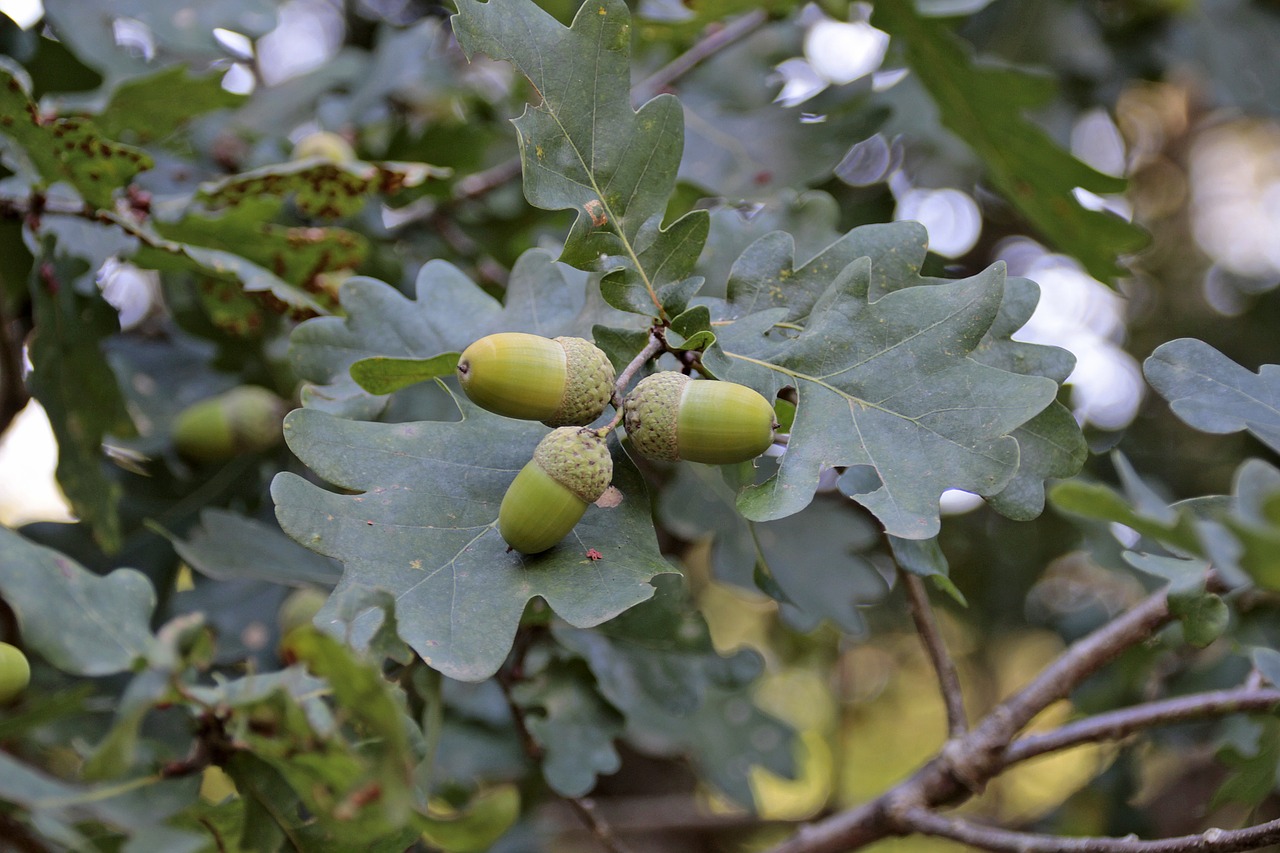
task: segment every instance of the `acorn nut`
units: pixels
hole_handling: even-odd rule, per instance
[[[603,436],[593,430],[576,427],[563,427],[554,430],[539,443],[532,458],[517,475],[504,496],[498,515],[499,532],[510,547],[525,554],[536,554],[552,547],[568,534],[585,513],[587,506],[600,498],[612,479],[612,459]]]
[[[0,703],[6,703],[20,695],[26,688],[30,681],[30,665],[24,653],[16,647],[8,643],[0,642]]]
[[[207,463],[226,461],[240,454],[266,451],[277,445],[283,438],[281,423],[287,407],[284,401],[268,390],[257,386],[239,386],[219,395],[196,402],[180,412],[172,425],[171,436],[178,451],[183,456],[194,461]]]
[[[525,333],[508,332],[488,335],[474,342],[462,352],[456,373],[464,391],[475,404],[489,411],[512,418],[541,421],[548,426],[585,426],[598,418],[611,398],[615,376],[613,366],[603,352],[589,341],[574,337],[547,338]]]
[[[726,464],[751,460],[765,451],[773,441],[776,424],[773,407],[764,397],[752,389],[736,383],[714,380],[695,380],[679,372],[666,371],[653,374],[641,380],[624,400],[624,425],[633,447],[644,456],[654,459],[672,461],[682,460],[712,464]]]

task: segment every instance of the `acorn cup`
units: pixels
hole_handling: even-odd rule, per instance
[[[653,374],[640,381],[625,398],[623,422],[633,447],[644,456],[657,460],[728,464],[750,460],[764,452],[773,442],[776,423],[773,407],[764,397],[752,389],[736,383],[714,380],[695,380],[679,372],[666,371]]]
[[[474,404],[505,417],[540,421],[549,426],[585,426],[598,418],[611,398],[615,375],[613,367],[605,354],[589,341],[574,337],[547,338],[525,333],[508,332],[489,335],[474,342],[462,352],[456,373],[464,391]]]
[[[205,463],[226,461],[240,454],[266,451],[278,445],[283,437],[281,422],[288,407],[285,401],[266,389],[256,386],[240,386],[216,396],[196,402],[179,413],[172,426],[171,436],[179,453],[187,459]]]
[[[505,494],[499,510],[498,530],[510,548],[525,554],[536,554],[551,548],[567,535],[582,517],[588,505],[598,500],[610,484],[613,472],[612,459],[603,436],[593,430],[576,427],[563,427],[554,430],[539,442],[532,458],[517,475]]]

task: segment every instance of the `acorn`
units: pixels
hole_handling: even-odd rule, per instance
[[[216,396],[199,401],[182,410],[173,423],[171,435],[177,449],[181,455],[194,461],[207,463],[226,461],[240,454],[266,451],[276,446],[283,438],[281,423],[288,404],[271,392],[258,386],[240,386]]]
[[[519,472],[505,494],[499,510],[498,523],[499,532],[511,548],[526,554],[535,554],[549,549],[566,536],[583,515],[588,505],[598,500],[608,487],[612,478],[612,459],[603,436],[596,431],[577,427],[562,427],[551,432],[537,445],[532,459]]]
[[[575,337],[548,338],[526,333],[507,332],[488,335],[474,342],[464,350],[458,363],[457,376],[467,396],[480,407],[507,417],[540,421],[549,426],[585,426],[598,418],[611,398],[615,374],[611,363],[603,352],[589,341]]]
[[[776,424],[773,407],[764,397],[752,389],[736,383],[714,380],[695,380],[681,373],[668,371],[653,374],[641,380],[624,400],[624,425],[633,447],[647,458],[670,461],[682,460],[712,464],[726,464],[751,460],[765,451],[773,442]]]
[[[0,703],[6,703],[20,695],[26,688],[30,681],[30,665],[24,653],[16,647],[8,643],[0,642]]]
[[[313,158],[338,163],[352,162],[356,159],[355,151],[347,140],[339,134],[328,131],[316,131],[303,136],[295,145],[290,156],[294,162]]]

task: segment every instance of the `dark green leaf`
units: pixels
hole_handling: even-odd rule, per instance
[[[924,281],[916,273],[923,249],[920,226],[903,224],[857,228],[801,268],[795,270],[790,238],[779,233],[761,238],[735,264],[725,310],[734,322],[715,326],[718,340],[702,360],[716,376],[752,386],[771,398],[783,387],[795,387],[798,401],[794,427],[777,475],[740,496],[738,507],[749,519],[768,520],[790,515],[808,504],[824,468],[849,466],[840,488],[875,514],[893,536],[927,539],[939,530],[938,496],[950,487],[988,496],[1002,491],[1018,471],[1019,442],[1010,434],[1053,403],[1058,385],[1050,378],[1006,371],[969,358],[996,323],[1007,283],[1001,263],[971,278],[950,282]]]
[[[758,658],[751,652],[724,658],[714,649],[706,623],[694,604],[680,575],[665,575],[654,578],[655,596],[591,631],[558,625],[553,629],[556,640],[588,662],[604,696],[623,712],[640,703],[650,703],[675,716],[688,716],[701,705],[710,686],[751,677],[758,668]]]
[[[119,569],[105,576],[94,575],[57,551],[33,544],[14,532],[0,526],[0,595],[17,615],[24,643],[59,669],[77,675],[105,675],[133,669],[151,651],[154,641],[148,624],[157,600],[153,586],[143,575],[131,569]]]
[[[460,44],[469,56],[481,51],[496,59],[509,61],[531,81],[543,100],[514,121],[520,136],[526,196],[534,205],[549,210],[574,209],[578,214],[561,259],[579,268],[611,273],[602,287],[607,301],[617,309],[663,317],[679,312],[708,228],[706,211],[693,211],[663,230],[659,224],[674,186],[683,146],[684,118],[679,102],[670,95],[658,96],[634,112],[630,99],[630,17],[626,5],[618,0],[583,5],[568,30],[529,0],[461,0],[453,28]]]
[[[517,685],[512,692],[513,700],[525,710],[525,724],[530,734],[543,749],[542,772],[549,786],[561,796],[578,797],[587,794],[595,787],[597,775],[610,775],[620,768],[621,760],[612,743],[624,728],[621,715],[599,696],[589,670],[578,661],[561,662],[553,659],[545,667]]]
[[[919,17],[911,0],[893,0],[876,4],[871,23],[889,32],[904,48],[908,64],[934,98],[946,126],[968,143],[985,163],[991,182],[1057,247],[1081,261],[1093,277],[1110,282],[1122,273],[1116,257],[1140,249],[1148,239],[1141,229],[1106,212],[1085,210],[1072,195],[1077,187],[1096,193],[1114,193],[1124,190],[1125,181],[1099,173],[1058,147],[1043,130],[1023,117],[1022,111],[1045,104],[1052,90],[1046,79],[1003,67],[976,64],[963,43],[940,21]]]
[[[1144,364],[1144,372],[1152,387],[1167,400],[1175,413],[1192,427],[1210,433],[1230,433],[1247,430],[1274,450],[1280,451],[1280,366],[1267,364],[1254,373],[1237,364],[1204,342],[1195,339],[1183,338],[1160,345]]]
[[[625,497],[620,506],[609,509],[591,508],[565,540],[546,553],[531,557],[510,552],[496,529],[497,509],[506,489],[546,431],[544,426],[490,415],[462,400],[463,421],[390,424],[346,421],[314,410],[294,411],[285,421],[286,438],[294,452],[323,479],[355,494],[331,494],[291,474],[278,474],[271,490],[283,529],[300,543],[346,564],[339,591],[353,583],[385,589],[395,595],[398,632],[433,668],[460,680],[481,680],[495,672],[506,655],[528,600],[542,596],[567,622],[584,627],[601,623],[654,594],[647,580],[671,569],[658,551],[645,487],[628,458],[614,452],[614,484]],[[589,548],[602,555],[597,561],[587,558]]]
[[[200,525],[188,531],[185,540],[166,534],[181,558],[202,574],[220,580],[245,579],[262,580],[294,586],[318,585],[331,588],[341,576],[341,565],[301,546],[284,535],[278,527],[225,510],[211,508],[200,512]]]
[[[30,356],[34,368],[28,380],[33,396],[40,401],[48,414],[59,448],[57,478],[75,513],[92,528],[96,540],[108,552],[118,550],[123,542],[117,508],[121,496],[119,485],[104,471],[103,439],[109,434],[128,436],[135,432],[113,374],[102,353],[101,341],[119,330],[117,312],[99,295],[82,296],[71,284],[85,269],[80,260],[46,252],[32,271],[31,292],[34,318],[38,332],[31,341]]]
[[[291,337],[289,356],[298,375],[312,383],[303,390],[305,406],[361,419],[376,418],[388,404],[388,399],[371,395],[352,380],[349,367],[359,359],[375,357],[432,358],[443,352],[459,352],[477,338],[496,331],[523,331],[549,336],[580,332],[577,318],[584,305],[585,276],[569,278],[544,250],[531,250],[523,254],[513,268],[504,306],[479,288],[457,268],[443,261],[429,261],[418,275],[415,300],[410,300],[393,288],[373,279],[356,278],[344,283],[340,295],[347,318],[321,318],[302,324]]]

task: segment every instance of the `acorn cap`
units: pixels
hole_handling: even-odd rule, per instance
[[[612,460],[605,439],[594,431],[577,427],[560,427],[544,437],[534,452],[533,463],[587,504],[595,502],[604,492],[611,482],[613,470]]]
[[[633,388],[624,401],[624,427],[636,451],[650,459],[676,461],[680,460],[677,433],[680,400],[687,382],[692,381],[689,376],[673,371],[663,371],[644,378]]]
[[[567,380],[559,408],[553,415],[542,422],[552,427],[573,425],[584,426],[598,418],[612,397],[615,372],[612,364],[604,353],[592,343],[582,338],[565,336],[554,338],[565,350]]]

